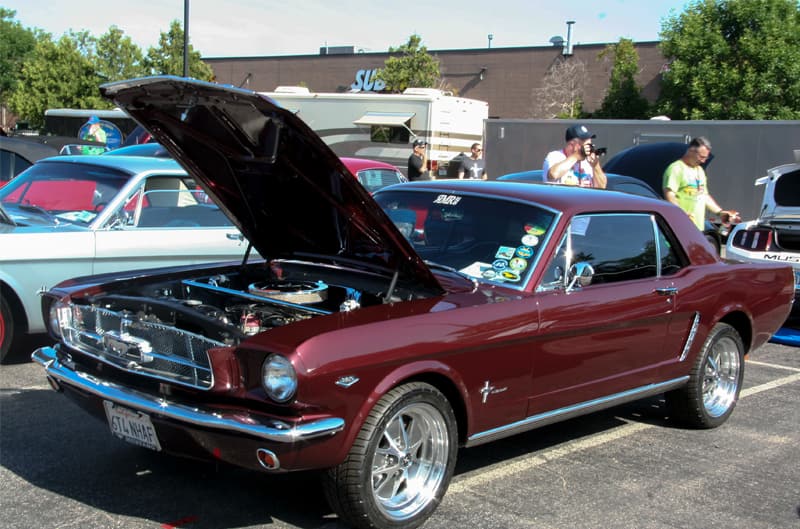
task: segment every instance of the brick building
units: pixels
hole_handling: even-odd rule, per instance
[[[562,61],[581,62],[583,73],[581,77],[583,108],[590,112],[598,108],[608,88],[611,60],[597,57],[608,46],[604,44],[572,45],[572,55],[565,56],[563,46],[499,48],[429,51],[431,55],[438,59],[444,84],[458,95],[489,102],[490,117],[505,118],[547,118],[540,104],[542,93],[548,90],[543,81],[550,68]],[[352,46],[334,50],[322,48],[319,55],[254,57],[203,58],[212,68],[218,82],[246,87],[258,91],[272,91],[278,86],[304,85],[314,92],[346,92],[360,80],[362,89],[371,85],[372,71],[383,67],[389,53],[356,53]],[[656,41],[634,44],[639,56],[640,72],[637,79],[647,100],[654,101],[658,95],[660,74],[666,63]]]

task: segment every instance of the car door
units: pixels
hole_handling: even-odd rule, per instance
[[[658,231],[655,220],[649,214],[584,214],[573,219],[557,253],[547,266],[538,290],[542,330],[533,360],[532,383],[533,392],[528,415],[592,400],[658,380],[658,366],[667,361],[665,341],[674,301],[669,277],[661,275],[657,249]],[[563,287],[570,277],[570,267],[576,263],[586,263],[592,267],[591,283],[585,286]]]
[[[104,228],[95,232],[95,252],[94,273],[177,265],[224,261],[241,259],[248,245],[236,228],[222,212],[190,178],[184,175],[151,175],[120,204]]]

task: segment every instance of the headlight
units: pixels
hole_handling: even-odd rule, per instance
[[[58,299],[48,296],[42,298],[43,307],[49,304],[47,311],[47,329],[51,336],[59,340],[63,338],[62,326],[66,327],[69,326],[71,319],[71,309],[67,299]]]
[[[275,354],[271,354],[265,360],[262,366],[262,385],[268,396],[275,401],[281,403],[288,401],[293,397],[297,388],[297,379],[296,372],[292,364],[286,357]]]

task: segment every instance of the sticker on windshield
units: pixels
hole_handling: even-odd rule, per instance
[[[504,246],[500,246],[495,254],[495,258],[500,259],[505,259],[507,260],[513,258],[516,248],[512,247]]]
[[[516,252],[516,256],[521,258],[528,259],[533,256],[533,249],[529,246],[521,246],[517,248]]]
[[[529,223],[524,226],[525,232],[529,235],[540,236],[545,233],[546,229],[543,227],[533,223]]]
[[[508,266],[508,260],[502,259],[496,259],[492,264],[492,268],[499,271],[505,270]]]
[[[523,270],[527,267],[528,263],[529,262],[525,259],[517,257],[510,260],[509,264],[509,268],[515,271],[519,272]]]
[[[433,203],[443,205],[449,205],[453,206],[459,204],[461,197],[453,195],[444,194],[440,194],[434,199]]]
[[[530,247],[539,245],[539,239],[537,236],[533,235],[524,235],[521,240],[522,244]]]

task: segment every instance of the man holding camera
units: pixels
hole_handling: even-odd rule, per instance
[[[585,187],[606,188],[607,179],[600,164],[600,156],[604,153],[604,149],[596,149],[592,142],[596,135],[591,133],[584,125],[573,125],[566,130],[565,139],[566,143],[563,149],[552,151],[546,155],[543,166],[543,177],[546,182]]]

